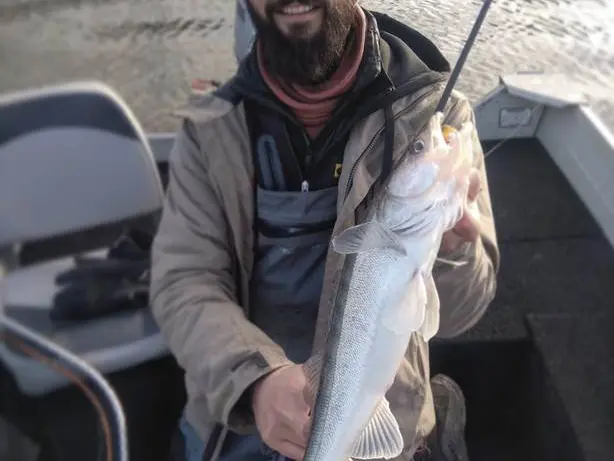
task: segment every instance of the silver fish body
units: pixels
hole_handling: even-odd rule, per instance
[[[395,458],[404,448],[403,438],[385,397],[401,364],[412,333],[420,330],[428,340],[438,329],[438,300],[434,298],[437,308],[426,311],[427,296],[437,297],[431,273],[444,232],[460,218],[463,207],[468,160],[459,161],[460,152],[446,148],[441,132],[441,117],[438,113],[425,132],[435,134],[425,141],[424,155],[404,158],[392,173],[388,182],[373,204],[366,223],[347,229],[333,240],[333,249],[346,255],[340,286],[333,309],[325,351],[321,357],[321,368],[311,432],[304,461],[343,461],[353,457],[360,459]]]

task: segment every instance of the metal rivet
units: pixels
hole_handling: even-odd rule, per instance
[[[415,141],[413,147],[415,152],[418,153],[422,152],[424,150],[425,146],[425,144],[423,140],[419,139]]]

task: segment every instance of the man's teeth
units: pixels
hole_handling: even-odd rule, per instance
[[[283,14],[292,15],[296,15],[308,13],[315,9],[313,6],[297,5],[299,6],[292,5],[288,6],[287,6],[282,9]]]

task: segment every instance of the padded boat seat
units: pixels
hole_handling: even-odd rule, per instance
[[[46,238],[70,234],[151,214],[161,209],[163,192],[155,161],[143,132],[131,111],[113,90],[98,82],[78,82],[0,97],[0,249]],[[8,316],[74,352],[104,373],[119,371],[167,353],[160,334],[148,309],[137,309],[81,323],[55,324],[48,316],[57,289],[55,276],[74,265],[72,254],[63,259],[11,270],[0,283],[0,315]],[[0,344],[0,359],[13,374],[22,392],[29,395],[41,395],[68,384],[66,379],[4,344]]]
[[[57,275],[74,266],[74,258],[65,258],[11,272],[4,280],[4,314],[17,321],[83,358],[104,373],[126,369],[155,358],[165,355],[167,351],[163,340],[149,310],[140,308],[84,322],[57,323],[50,320],[51,301],[60,288],[53,282]],[[51,391],[66,384],[66,379],[46,367],[33,366],[32,361],[15,350],[0,349],[0,357],[16,375],[22,391],[30,395],[40,395]],[[88,255],[103,257],[107,253],[103,251]]]

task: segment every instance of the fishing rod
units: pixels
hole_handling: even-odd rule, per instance
[[[105,453],[104,461],[128,461],[128,454],[125,416],[120,402],[116,394],[103,376],[89,364],[65,349],[55,344],[39,334],[25,327],[4,315],[0,315],[0,343],[4,342],[7,346],[18,350],[29,357],[57,372],[67,378],[84,393],[94,407],[98,414],[104,435]]]
[[[485,18],[493,0],[484,0],[483,4],[465,44],[455,65],[436,109],[436,113],[443,112],[445,107],[458,80],[462,69],[471,50],[475,42],[475,40],[483,24]]]

